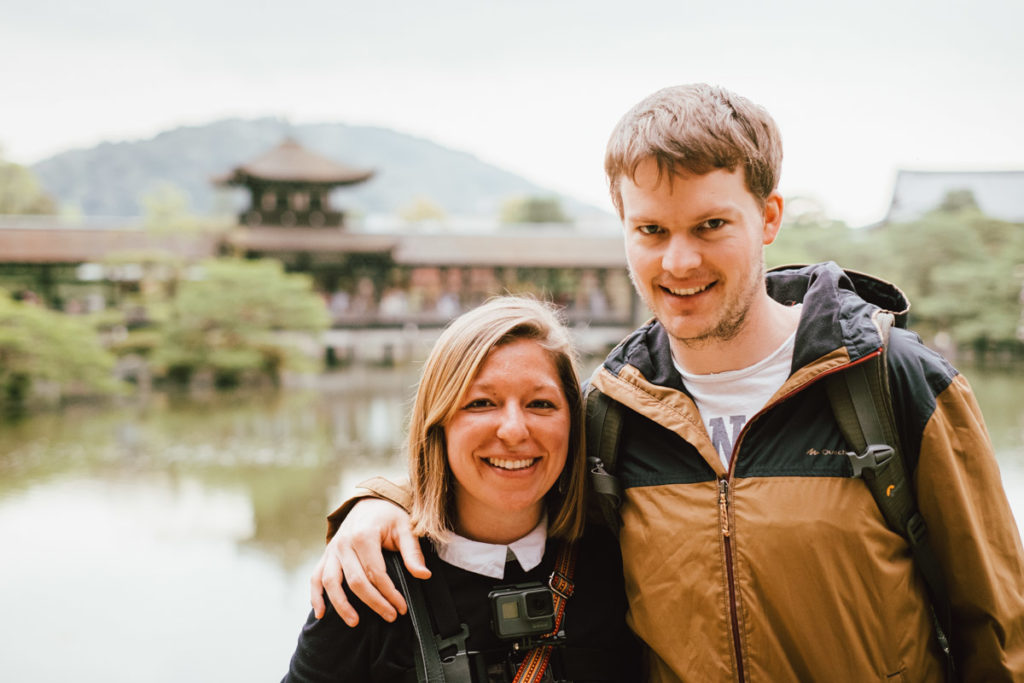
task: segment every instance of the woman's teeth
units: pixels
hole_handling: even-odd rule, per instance
[[[488,458],[487,461],[490,465],[499,468],[509,470],[517,470],[526,468],[532,465],[534,462],[534,458],[512,460],[491,458]]]

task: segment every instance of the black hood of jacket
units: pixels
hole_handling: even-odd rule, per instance
[[[841,347],[846,348],[852,362],[880,348],[881,339],[870,317],[878,308],[895,313],[897,327],[904,327],[910,305],[905,295],[894,285],[872,276],[852,271],[845,271],[832,261],[806,266],[784,266],[770,270],[766,276],[767,291],[772,298],[786,305],[803,304],[793,362],[794,369],[804,366]],[[606,359],[604,366],[615,375],[625,364],[635,367],[652,383],[685,391],[681,379],[672,362],[668,336],[661,324],[654,319],[628,336]]]

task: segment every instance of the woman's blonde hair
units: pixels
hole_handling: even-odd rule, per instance
[[[491,350],[499,346],[523,339],[535,341],[548,352],[555,366],[570,414],[570,430],[566,462],[557,484],[545,495],[549,537],[573,540],[581,536],[584,523],[585,457],[583,439],[583,407],[573,348],[568,332],[552,306],[530,298],[502,295],[455,319],[445,330],[435,344],[423,368],[409,423],[408,446],[410,475],[413,492],[412,521],[415,533],[443,541],[453,528],[454,498],[453,476],[447,457],[445,426],[457,411],[461,400]]]

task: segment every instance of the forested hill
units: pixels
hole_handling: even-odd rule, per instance
[[[504,200],[519,195],[556,195],[516,175],[483,162],[469,154],[388,129],[335,123],[293,125],[282,119],[267,118],[254,120],[227,119],[205,125],[176,128],[146,140],[100,144],[94,148],[64,152],[32,166],[47,191],[63,206],[74,207],[86,215],[128,216],[143,214],[142,197],[167,182],[187,192],[193,213],[208,214],[226,201],[222,192],[219,198],[210,179],[256,157],[290,136],[317,153],[350,166],[375,169],[376,174],[369,182],[339,191],[338,207],[369,213],[395,213],[418,198],[427,198],[450,215],[497,215]],[[603,210],[563,197],[561,202],[567,214],[580,218]]]

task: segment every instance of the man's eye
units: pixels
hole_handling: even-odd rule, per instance
[[[660,233],[663,229],[659,226],[655,225],[641,225],[636,228],[641,234],[648,235],[652,235]]]
[[[713,218],[715,219],[710,219],[701,224],[700,228],[706,229],[715,230],[722,227],[727,223],[724,219]]]

